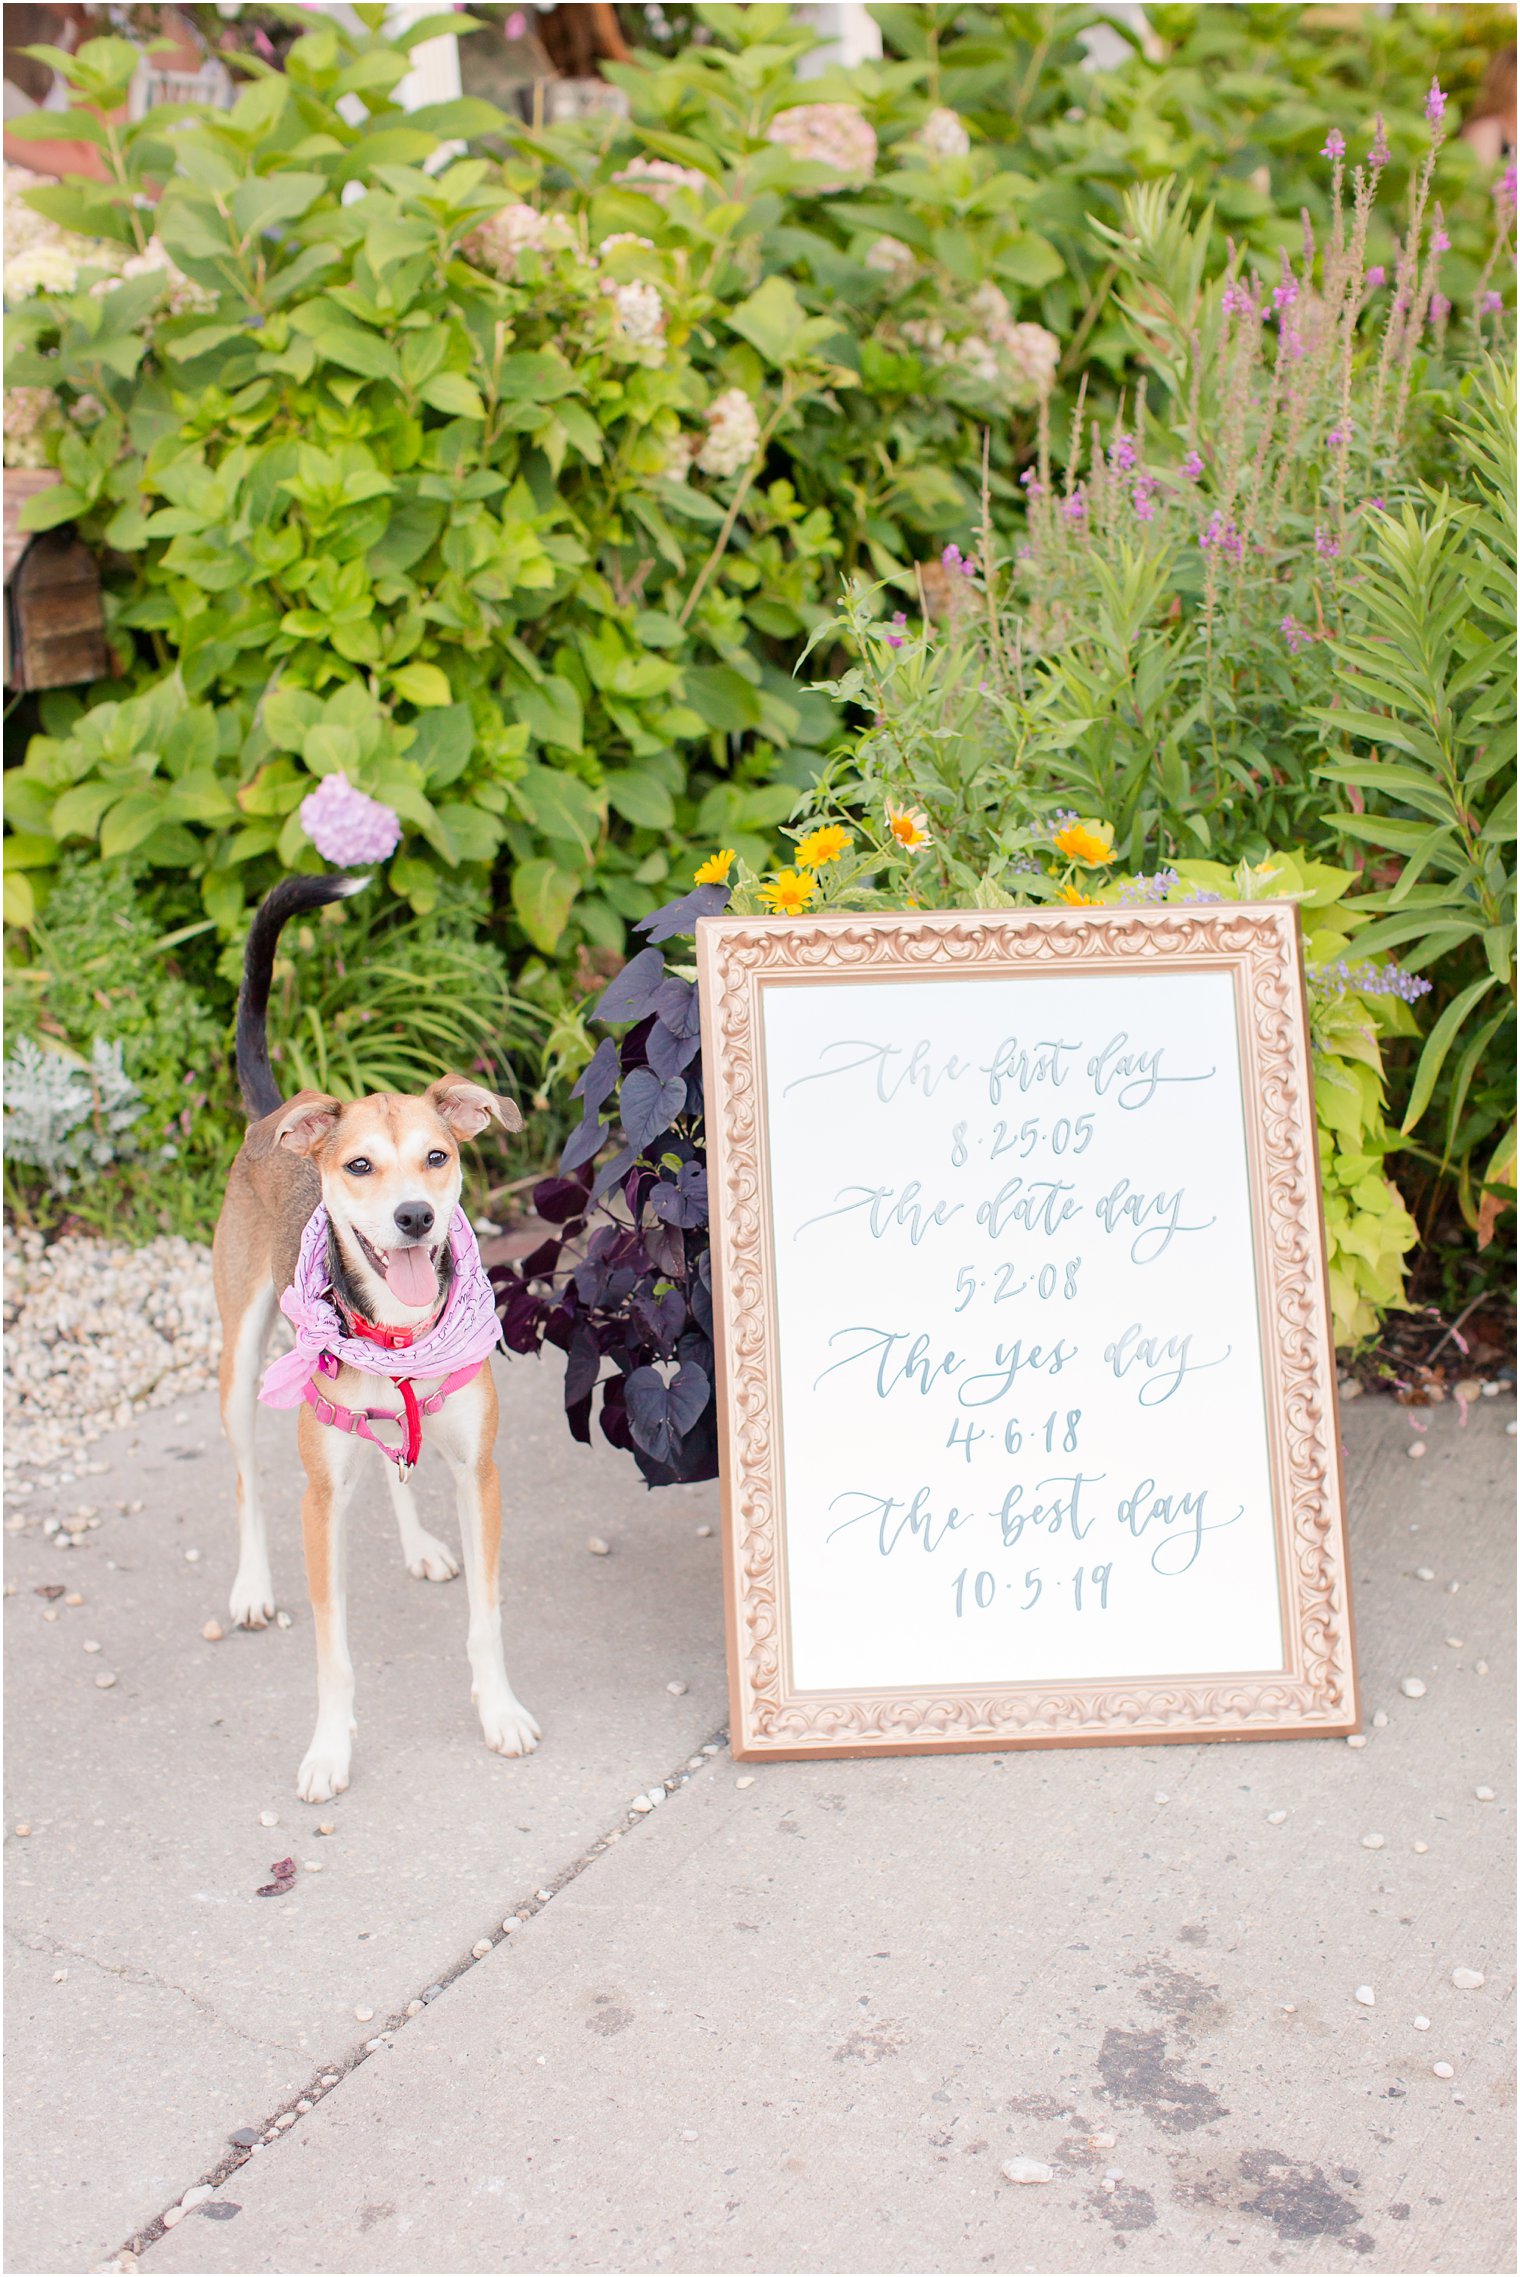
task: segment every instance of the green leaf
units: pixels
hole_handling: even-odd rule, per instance
[[[472,382],[461,373],[447,371],[437,373],[422,383],[419,392],[424,403],[450,416],[482,421],[486,415],[486,406],[479,391]]]
[[[453,692],[446,674],[436,665],[424,662],[404,664],[390,675],[392,687],[398,696],[418,707],[449,706],[453,699]]]
[[[513,873],[511,889],[513,906],[518,920],[532,945],[548,956],[553,953],[564,930],[578,890],[578,880],[548,860],[538,859],[518,865]]]
[[[23,501],[19,516],[20,527],[25,531],[40,532],[75,519],[88,509],[89,500],[64,483],[37,492]]]
[[[133,792],[118,801],[104,818],[100,828],[100,843],[102,855],[109,858],[124,854],[141,844],[168,816],[166,811],[168,794],[165,786],[153,789]]]
[[[511,787],[511,795],[526,819],[544,835],[576,845],[589,860],[601,832],[601,811],[593,793],[578,777],[532,764]]]
[[[577,391],[580,384],[574,369],[563,356],[551,350],[511,354],[502,363],[497,390],[503,401],[524,401],[547,402]]]
[[[605,786],[611,807],[625,820],[636,826],[664,830],[673,828],[675,820],[674,802],[668,789],[654,775],[638,770],[626,770],[607,774]]]
[[[771,363],[782,367],[795,358],[807,316],[789,279],[774,274],[727,316],[730,328],[751,342]]]
[[[715,665],[688,668],[683,676],[686,700],[708,726],[725,733],[738,733],[760,726],[761,706],[758,692],[749,681],[731,667]]]
[[[231,193],[230,207],[234,223],[243,238],[303,216],[328,187],[324,175],[296,172],[284,172],[274,175],[243,180]]]
[[[1447,1005],[1432,1029],[1422,1051],[1408,1105],[1401,1126],[1406,1134],[1414,1128],[1425,1111],[1446,1057],[1468,1015],[1497,983],[1490,973],[1472,983]]]
[[[548,675],[538,686],[516,691],[510,700],[517,714],[538,743],[578,753],[583,749],[582,707],[579,695],[571,683],[559,675]]]

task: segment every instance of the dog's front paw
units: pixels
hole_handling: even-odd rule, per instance
[[[499,1698],[480,1705],[481,1724],[486,1744],[492,1750],[508,1756],[524,1756],[534,1751],[541,1736],[540,1728],[531,1713],[508,1691]]]
[[[229,1598],[229,1608],[235,1626],[251,1629],[258,1629],[268,1625],[275,1615],[275,1608],[272,1576],[267,1566],[246,1571],[239,1567]]]
[[[349,1784],[351,1752],[347,1739],[330,1739],[319,1733],[314,1739],[300,1767],[297,1785],[298,1796],[303,1802],[316,1803],[327,1801],[346,1790]]]
[[[456,1577],[460,1569],[458,1563],[448,1548],[441,1540],[423,1530],[406,1547],[407,1572],[414,1578],[437,1582],[445,1582]]]

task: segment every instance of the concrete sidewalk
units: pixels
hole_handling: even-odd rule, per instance
[[[715,1490],[644,1494],[625,1459],[568,1442],[551,1372],[520,1361],[505,1369],[509,1667],[546,1740],[526,1764],[485,1752],[469,1705],[462,1589],[409,1582],[386,1514],[358,1528],[353,1621],[359,1727],[352,1791],[318,1808],[293,1798],[314,1691],[290,1473],[277,1484],[276,1582],[293,1628],[204,1644],[230,1577],[230,1474],[209,1400],[104,1445],[109,1475],[33,1497],[39,1516],[95,1501],[105,1521],[80,1552],[9,1540],[10,1748],[10,1850],[8,2269],[88,2269],[136,2239],[147,2271],[1512,2269],[1510,1802],[1513,1447],[1508,1399],[1433,1414],[1426,1460],[1408,1461],[1409,1421],[1382,1400],[1348,1408],[1354,1570],[1369,1744],[1303,1742],[750,1766],[702,1755],[724,1716]],[[284,1898],[255,1898],[272,1858],[321,1863]],[[268,2148],[234,2153],[227,2139],[315,2100]],[[163,2234],[155,2218],[191,2185],[217,2178],[211,2199]],[[88,1600],[47,1624],[34,1585],[56,1579]],[[1018,2156],[1050,2165],[1052,2182],[1016,2186],[999,2169]],[[632,1795],[669,1778],[664,1806],[631,1818]],[[426,1522],[452,1535],[433,1486]]]

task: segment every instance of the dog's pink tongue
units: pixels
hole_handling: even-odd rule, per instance
[[[408,1307],[419,1307],[431,1303],[437,1295],[437,1277],[426,1246],[419,1245],[395,1249],[391,1254],[386,1274],[386,1283],[393,1296]]]

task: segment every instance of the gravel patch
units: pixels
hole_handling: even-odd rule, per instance
[[[95,1236],[69,1234],[47,1244],[36,1233],[6,1231],[4,1241],[4,1469],[8,1478],[24,1468],[48,1469],[146,1409],[172,1403],[215,1379],[220,1343],[209,1246],[166,1235],[136,1250]]]

